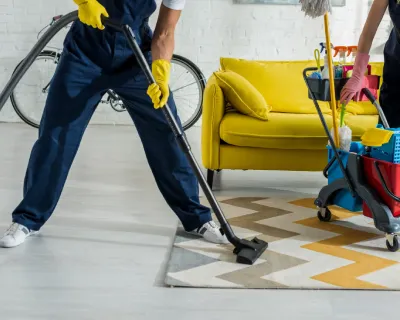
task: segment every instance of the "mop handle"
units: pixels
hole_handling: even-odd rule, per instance
[[[325,33],[326,39],[326,47],[328,58],[328,63],[329,77],[330,93],[331,101],[330,103],[332,112],[333,124],[334,136],[334,140],[335,146],[340,147],[339,132],[336,114],[336,106],[337,108],[336,102],[335,85],[334,81],[333,64],[331,46],[330,36],[329,29],[329,17],[327,12],[324,16]]]

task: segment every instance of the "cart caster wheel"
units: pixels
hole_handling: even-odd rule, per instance
[[[391,252],[397,252],[399,249],[399,243],[397,235],[389,235],[386,237],[391,237],[392,239],[392,241],[391,242],[388,238],[386,241],[386,243],[387,249]]]
[[[332,215],[329,209],[327,208],[320,208],[320,210],[318,212],[318,219],[323,222],[327,222],[331,221]]]

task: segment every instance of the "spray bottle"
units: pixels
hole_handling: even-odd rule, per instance
[[[339,52],[339,64],[337,68],[335,68],[335,78],[343,78],[343,68],[346,63],[346,53],[348,48],[345,46],[336,46],[338,47],[334,47],[335,53],[334,52],[334,57],[336,57]]]
[[[351,53],[351,64],[354,65],[356,57],[358,50],[358,46],[349,46],[347,52],[347,56],[350,56]],[[348,70],[345,76],[348,78],[350,78],[351,77],[353,73],[353,69],[351,68],[352,69]],[[369,75],[371,72],[371,67],[372,66],[368,65],[366,71],[365,70],[365,75]]]
[[[354,64],[358,49],[358,46],[349,46],[347,51],[347,56],[350,56],[351,53],[351,63]]]
[[[322,54],[325,49],[324,63],[324,67],[322,71],[322,79],[329,79],[329,61],[326,47],[326,43],[320,43],[321,48],[321,52]],[[333,47],[332,43],[331,46],[332,47]]]

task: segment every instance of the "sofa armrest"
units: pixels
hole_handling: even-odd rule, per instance
[[[207,83],[204,93],[203,99],[202,122],[202,158],[203,166],[207,169],[214,170],[219,169],[220,134],[220,124],[225,113],[225,101],[223,93],[217,82],[216,78],[213,74]]]

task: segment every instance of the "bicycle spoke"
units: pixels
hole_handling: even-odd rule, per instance
[[[177,89],[173,90],[173,92],[175,92],[183,89],[187,87],[197,83],[197,81],[194,81],[186,85],[182,86]]]
[[[185,60],[175,59],[173,57],[172,62],[173,66],[171,74],[170,87],[173,94],[178,114],[184,127],[190,127],[197,119],[200,116],[202,100],[202,96],[204,88],[204,77],[192,68]]]
[[[179,79],[181,79],[182,75],[186,75],[189,73],[187,71],[182,73],[179,75],[179,78],[178,76],[176,80],[178,83]]]

